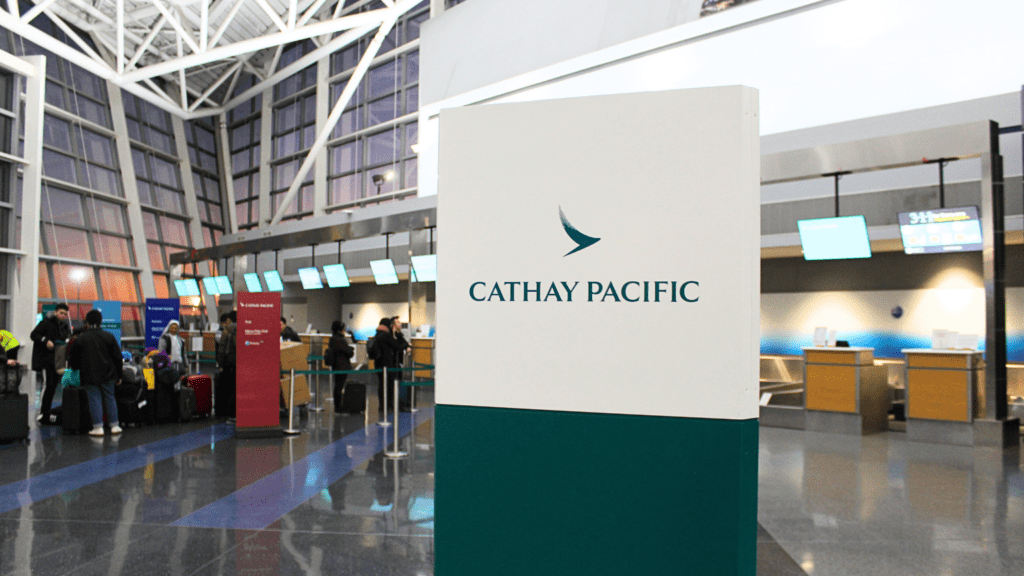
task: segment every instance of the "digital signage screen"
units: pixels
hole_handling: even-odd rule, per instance
[[[262,292],[262,286],[259,277],[258,273],[244,273],[244,279],[248,292]]]
[[[200,296],[200,290],[197,281],[194,279],[190,278],[186,279],[175,280],[174,283],[176,291],[179,297],[192,296]]]
[[[398,284],[399,281],[396,270],[392,260],[389,259],[370,261],[371,268],[376,284],[380,285],[389,284]]]
[[[328,287],[332,288],[349,287],[350,283],[344,264],[335,264],[333,265],[325,265],[323,268],[327,281]]]
[[[298,274],[303,288],[308,290],[311,289],[322,289],[323,287],[319,271],[316,267],[298,268]]]
[[[229,278],[226,276],[217,276],[215,278],[220,294],[230,294],[233,292],[231,284]]]
[[[280,292],[284,290],[283,284],[279,272],[276,270],[272,270],[263,272],[265,282],[267,285],[267,290],[271,292]]]
[[[869,258],[872,254],[864,215],[843,217],[805,220],[798,221],[798,229],[805,260],[823,260]]]
[[[436,255],[426,255],[422,256],[413,256],[411,260],[414,277],[414,281],[421,282],[429,282],[436,281],[437,261]]]
[[[207,277],[203,279],[203,285],[207,293],[211,295],[217,295],[221,294],[221,290],[216,278],[217,277]]]
[[[959,208],[947,208],[901,213],[897,214],[905,253],[910,254],[979,251],[983,249],[981,224],[977,207],[971,206]]]

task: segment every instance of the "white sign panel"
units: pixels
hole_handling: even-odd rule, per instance
[[[759,289],[759,155],[757,91],[746,87],[725,87],[458,108],[441,111],[440,125],[439,245],[438,249],[436,402],[443,404],[602,413],[738,419],[758,417]]]

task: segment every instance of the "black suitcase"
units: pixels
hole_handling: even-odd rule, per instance
[[[21,373],[21,365],[10,366],[3,362],[0,372],[0,394],[9,394],[16,395],[20,393]]]
[[[28,396],[24,394],[2,394],[0,398],[0,443],[20,441],[27,441],[29,432],[28,415]]]
[[[365,384],[357,382],[346,382],[343,387],[342,401],[342,405],[338,411],[350,414],[356,414],[361,413],[365,410],[366,400],[366,388]]]
[[[88,403],[88,398],[85,388],[71,386],[64,389],[62,397],[62,404],[60,416],[63,432],[77,434],[85,433],[92,429],[93,425]]]
[[[180,422],[187,422],[191,420],[196,413],[196,401],[195,390],[188,387],[184,387],[176,391],[178,402],[178,417]]]
[[[122,384],[115,387],[115,398],[117,402],[118,412],[118,417],[121,424],[142,427],[144,420],[144,413],[143,409],[148,403],[145,393],[140,386],[126,383],[122,379]]]

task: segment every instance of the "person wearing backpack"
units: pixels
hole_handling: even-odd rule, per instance
[[[79,370],[81,382],[87,393],[90,412],[93,422],[93,429],[88,433],[93,436],[104,436],[103,424],[105,412],[111,427],[111,435],[121,434],[114,390],[115,385],[120,382],[123,364],[120,347],[112,334],[101,329],[102,315],[100,310],[89,310],[85,317],[86,329],[68,345],[68,364],[70,368]]]
[[[333,370],[352,370],[351,359],[353,349],[346,338],[345,324],[339,320],[334,320],[331,326],[332,335],[329,340],[325,355],[325,363]],[[344,387],[348,374],[334,374],[333,379],[334,410],[337,415],[342,413]]]

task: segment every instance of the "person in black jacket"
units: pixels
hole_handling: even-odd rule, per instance
[[[405,356],[407,352],[411,351],[411,346],[406,339],[401,329],[402,325],[397,315],[392,318],[392,332],[401,348],[395,355],[395,367],[405,367]],[[409,411],[410,407],[410,389],[403,386],[399,390],[399,400],[400,410],[405,411]],[[403,380],[403,372],[395,371],[394,378],[399,381]]]
[[[331,326],[332,335],[328,343],[328,349],[333,350],[334,356],[334,363],[329,367],[333,370],[352,370],[351,359],[353,349],[346,338],[345,324],[338,320],[334,320]],[[344,374],[335,374],[333,384],[334,411],[337,415],[342,413],[344,385],[348,375]]]
[[[99,310],[91,310],[85,315],[86,329],[68,347],[68,365],[79,370],[82,385],[85,389],[88,397],[90,413],[93,420],[93,429],[88,433],[93,436],[104,436],[104,411],[111,426],[111,433],[116,435],[121,433],[114,390],[115,386],[120,382],[123,365],[123,361],[120,348],[114,336],[108,332],[101,329],[102,315]]]
[[[226,417],[229,423],[234,423],[236,416],[236,349],[237,311],[232,311],[226,314],[227,318],[222,320],[223,332],[217,347],[217,363],[220,369],[217,380],[216,401],[216,410],[218,417]]]
[[[44,380],[44,390],[38,420],[42,422],[49,422],[52,402],[60,378],[56,370],[54,350],[57,344],[65,341],[69,338],[71,330],[68,320],[68,305],[59,302],[53,315],[45,317],[31,332],[30,338],[34,344],[32,354],[31,368],[42,376]]]
[[[405,349],[393,335],[393,322],[391,318],[382,318],[373,339],[371,357],[374,361],[374,367],[378,369],[385,368],[396,368],[396,355]],[[396,372],[389,370],[386,384],[382,372],[377,372],[379,405],[378,410],[379,416],[383,421],[384,407],[389,395],[385,388],[393,384]]]
[[[281,329],[280,336],[283,341],[301,342],[301,339],[294,329],[287,325],[287,320],[283,317],[280,318],[281,324]]]

